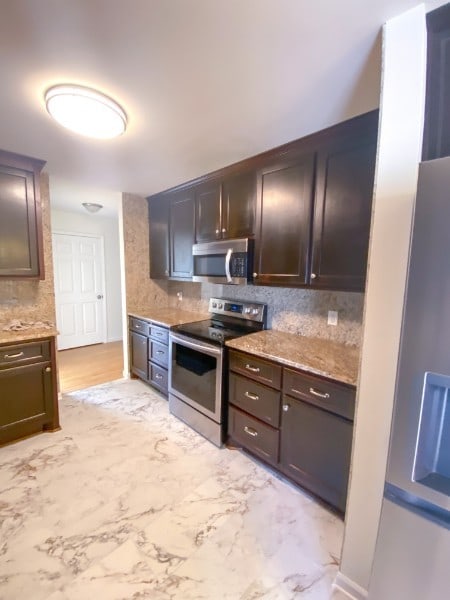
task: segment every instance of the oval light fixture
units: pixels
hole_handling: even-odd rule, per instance
[[[45,92],[45,99],[48,112],[58,123],[71,130],[82,135],[95,138],[104,139],[116,137],[124,133],[127,125],[127,119],[125,111],[112,99],[93,89],[82,86],[65,84],[51,87]]]
[[[82,205],[88,212],[92,213],[96,213],[103,208],[103,205],[97,203],[93,203],[85,202],[86,203],[82,203]]]

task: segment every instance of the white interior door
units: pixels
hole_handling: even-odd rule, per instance
[[[59,350],[104,342],[104,313],[103,264],[102,241],[99,237],[60,233],[53,233],[53,247],[57,327],[59,332],[58,339],[58,346]]]

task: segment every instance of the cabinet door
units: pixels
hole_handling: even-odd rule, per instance
[[[0,276],[11,277],[39,277],[42,247],[42,235],[40,219],[40,206],[38,194],[38,182],[34,182],[38,174],[30,170],[24,170],[8,166],[4,166],[0,163]],[[0,161],[6,153],[0,152]]]
[[[211,182],[197,187],[195,191],[196,203],[196,238],[197,242],[213,241],[222,237],[221,216],[221,187],[220,182]]]
[[[345,508],[348,481],[353,428],[351,422],[310,404],[284,396],[281,425],[280,462],[283,470],[296,481],[334,506],[344,512]]]
[[[170,209],[170,249],[171,277],[183,279],[188,279],[192,278],[193,270],[193,264],[192,247],[194,242],[195,228],[195,210],[194,193],[192,189],[181,192],[177,192],[176,196],[172,198]]]
[[[50,363],[38,363],[32,365],[22,366],[0,370],[0,443],[5,443],[41,430],[53,421],[53,378]]]
[[[307,283],[307,264],[309,253],[311,216],[314,172],[314,155],[310,154],[296,160],[283,163],[261,171],[258,176],[258,230],[256,240],[256,251],[255,264],[256,276],[254,282],[258,284],[298,285]]]
[[[148,338],[145,336],[134,332],[130,332],[131,368],[131,372],[143,379],[148,381]]]
[[[256,174],[253,172],[239,174],[224,180],[222,186],[222,238],[233,238],[250,237],[254,235],[255,206],[256,202]]]
[[[169,261],[169,198],[165,196],[151,198],[148,200],[149,206],[149,238],[150,260],[150,278],[155,279],[164,279],[168,277],[170,268]]]
[[[376,152],[377,114],[369,113],[368,117],[355,123],[353,130],[349,130],[347,123],[342,134],[338,131],[334,133],[328,144],[319,151],[318,159],[314,216],[311,285],[316,288],[363,291],[365,283],[370,228]]]

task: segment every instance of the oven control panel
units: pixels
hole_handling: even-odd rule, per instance
[[[209,304],[209,311],[212,313],[232,316],[246,320],[256,321],[263,323],[266,317],[267,305],[263,303],[249,302],[223,298],[211,298]]]

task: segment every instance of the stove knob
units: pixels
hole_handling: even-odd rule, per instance
[[[212,305],[213,308],[217,308],[217,303],[215,302],[213,302]]]
[[[218,306],[219,309],[222,309],[223,308],[223,304],[221,303],[219,303]]]
[[[244,309],[244,313],[246,314],[250,314],[251,310],[251,309],[247,307],[247,308]]]
[[[259,311],[257,308],[253,308],[252,310],[252,314],[255,315],[257,315]]]

